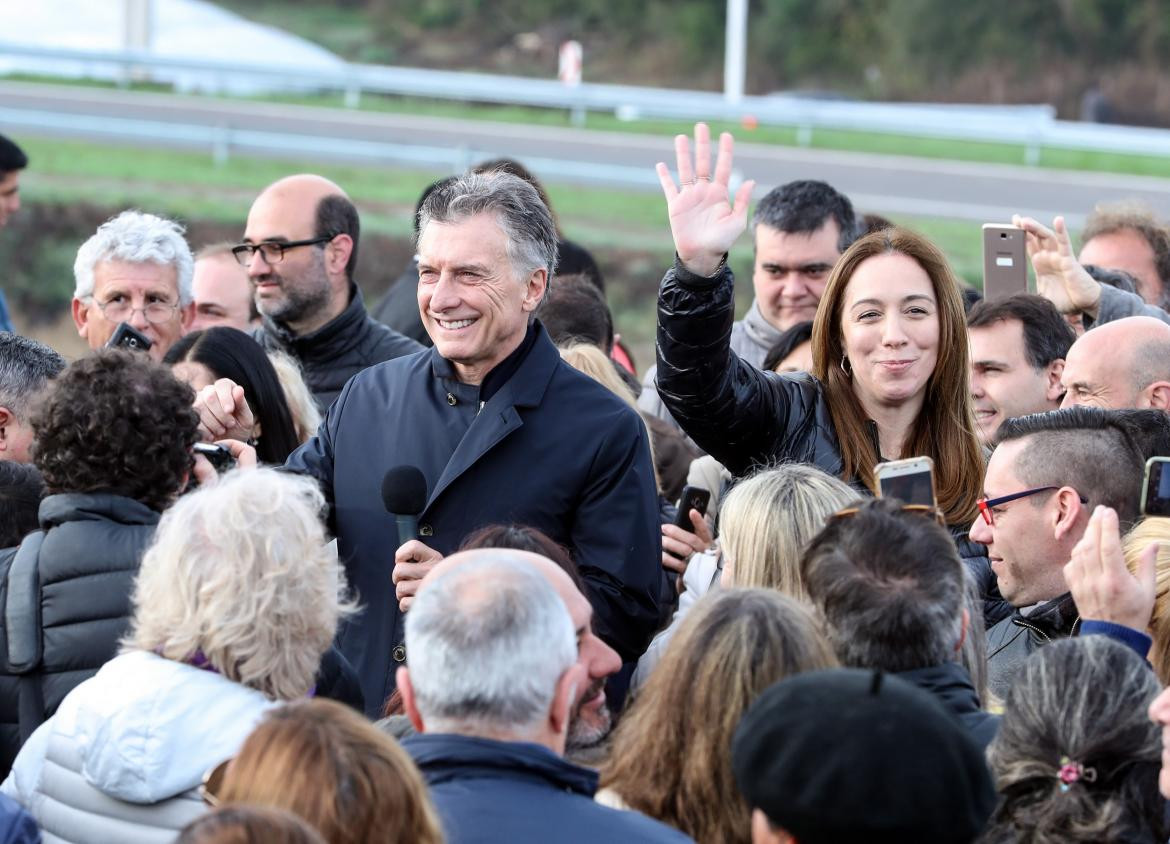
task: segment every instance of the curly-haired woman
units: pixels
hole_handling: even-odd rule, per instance
[[[0,585],[4,610],[4,674],[0,674],[0,770],[7,772],[23,740],[57,709],[65,695],[116,654],[118,641],[129,629],[131,584],[162,512],[177,497],[193,468],[191,447],[197,439],[198,417],[191,407],[192,390],[144,355],[114,350],[97,352],[72,364],[60,375],[30,420],[34,435],[33,460],[42,474],[47,495],[39,506],[40,531],[27,536],[19,548],[0,553]]]

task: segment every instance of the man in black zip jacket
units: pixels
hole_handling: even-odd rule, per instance
[[[360,227],[358,211],[339,186],[319,176],[304,174],[284,178],[265,189],[254,203],[248,215],[244,240],[232,250],[251,278],[263,325],[253,333],[265,348],[280,350],[294,357],[303,368],[306,382],[322,412],[328,408],[351,376],[372,365],[421,350],[423,346],[369,317],[354,279]]]
[[[842,666],[890,672],[931,694],[961,722],[984,749],[997,732],[998,718],[984,710],[968,669],[959,661],[966,635],[983,635],[981,619],[972,619],[964,609],[965,571],[949,532],[929,516],[903,510],[903,504],[895,500],[870,500],[858,507],[854,514],[834,517],[806,549],[801,561],[801,580],[826,623],[828,637]]]
[[[972,540],[986,545],[1002,596],[1016,608],[1014,613],[988,630],[988,670],[990,690],[1005,696],[1022,661],[1038,647],[1053,640],[1079,633],[1080,617],[1062,573],[1096,506],[1114,508],[1125,530],[1138,516],[1144,456],[1131,419],[1115,411],[1078,407],[1006,420],[1000,429],[998,445],[988,465],[979,515],[969,532]]]

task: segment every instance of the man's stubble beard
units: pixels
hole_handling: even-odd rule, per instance
[[[266,278],[277,282],[283,297],[277,301],[257,299],[257,306],[261,314],[277,322],[287,324],[300,322],[328,306],[331,290],[325,269],[323,252],[318,251],[312,264],[297,278],[289,278],[277,272],[270,272]]]
[[[584,706],[580,705],[576,709],[571,720],[566,738],[566,750],[578,750],[593,747],[604,741],[610,733],[612,728],[612,715],[606,704],[599,711],[591,714],[589,721],[582,717]],[[587,699],[591,699],[596,690],[591,688]],[[604,688],[604,679],[599,685]]]

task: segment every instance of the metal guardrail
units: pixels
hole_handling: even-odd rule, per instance
[[[226,162],[233,152],[301,156],[378,164],[397,164],[458,174],[494,153],[465,146],[455,148],[393,143],[324,135],[306,135],[185,122],[159,121],[112,116],[100,116],[29,109],[0,107],[0,126],[50,131],[55,135],[140,142],[145,139],[170,147],[212,152],[215,162]],[[591,163],[564,159],[525,156],[527,165],[552,178],[592,184],[657,189],[659,180],[649,167]]]
[[[629,119],[648,117],[693,120],[755,121],[763,125],[793,126],[798,128],[798,141],[807,145],[816,129],[837,129],[1022,145],[1026,163],[1036,163],[1043,147],[1161,156],[1170,156],[1170,130],[1059,121],[1049,105],[1005,106],[877,103],[811,99],[786,95],[746,96],[737,104],[728,103],[720,93],[591,83],[568,87],[555,80],[387,66],[339,63],[335,70],[164,57],[141,51],[77,50],[0,43],[0,55],[79,63],[83,74],[109,76],[170,82],[213,93],[229,89],[233,80],[260,79],[269,90],[343,92],[347,106],[358,107],[364,93],[564,109],[580,115],[587,111],[610,112]]]

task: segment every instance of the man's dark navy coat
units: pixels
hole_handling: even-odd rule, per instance
[[[629,662],[643,652],[658,622],[662,575],[656,487],[646,429],[636,412],[601,385],[564,363],[541,325],[535,324],[536,339],[511,375],[480,407],[480,387],[458,382],[452,365],[433,349],[373,366],[352,378],[328,412],[316,436],[290,456],[286,467],[318,478],[332,507],[331,519],[350,586],[357,591],[363,610],[342,629],[338,645],[360,674],[368,712],[375,715],[395,685],[394,674],[402,659],[403,623],[391,578],[397,541],[396,523],[382,505],[381,484],[386,470],[406,464],[417,466],[428,480],[429,501],[419,520],[421,541],[446,555],[454,551],[468,533],[492,523],[518,523],[538,528],[570,549],[588,588],[597,632]]]

